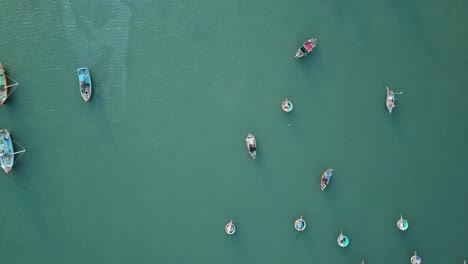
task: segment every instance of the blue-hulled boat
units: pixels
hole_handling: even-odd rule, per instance
[[[328,185],[330,180],[333,173],[333,169],[329,168],[323,174],[321,178],[321,190],[323,191],[327,186]]]
[[[88,68],[80,68],[76,70],[78,74],[80,91],[81,95],[85,102],[88,102],[91,96],[92,90],[92,83],[90,74]]]
[[[304,221],[302,214],[301,217],[295,221],[294,226],[294,227],[297,231],[301,231],[300,232],[305,230],[306,226],[306,224],[305,219]]]
[[[2,129],[1,131],[0,129],[0,163],[3,170],[7,173],[10,171],[13,166],[14,162],[14,151],[12,141],[9,133],[6,129]]]

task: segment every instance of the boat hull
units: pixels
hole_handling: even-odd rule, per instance
[[[296,53],[295,56],[295,58],[301,58],[308,55],[310,53],[311,53],[316,46],[316,44],[317,40],[313,38],[308,40],[302,45],[300,47]]]
[[[2,64],[0,62],[0,105],[3,105],[5,102],[8,96],[8,79]]]
[[[321,181],[321,190],[323,191],[328,185],[330,181],[331,177],[333,173],[333,169],[329,168],[322,174]]]
[[[14,150],[11,138],[9,132],[5,129],[1,130],[0,131],[0,164],[3,170],[7,173],[11,170],[14,164]]]
[[[90,74],[88,68],[79,68],[77,70],[79,82],[80,93],[82,97],[85,102],[88,102],[91,96],[92,92],[92,83]]]
[[[286,100],[282,102],[282,110],[287,113],[291,112],[293,110],[293,106],[292,102],[287,99]]]
[[[257,150],[256,141],[255,137],[251,134],[248,134],[247,139],[246,137],[246,142],[247,148],[249,152],[249,153],[253,159],[256,159],[256,152]]]

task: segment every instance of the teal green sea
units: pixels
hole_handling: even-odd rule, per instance
[[[466,209],[468,178],[468,119],[465,112],[468,100],[464,93],[468,82],[468,1],[456,0],[331,1],[221,0],[215,1],[87,0],[1,0],[0,60],[9,75],[21,84],[0,110],[0,127],[10,130],[13,140],[25,147],[27,151],[8,174],[0,172],[0,263],[30,264],[159,263],[251,264],[268,263],[314,263],[385,264],[408,263],[415,250],[425,263],[461,264],[468,254],[468,213]],[[76,68],[89,67],[95,87],[88,104],[80,98]],[[304,59],[292,58],[305,39],[318,38],[318,48]],[[402,93],[391,116],[385,106],[386,85]],[[244,140],[248,133],[256,135],[258,150],[256,161],[249,157]],[[320,175],[329,167],[336,169],[327,190],[320,192]],[[335,241],[341,230],[350,237],[350,246],[341,249]],[[307,222],[307,229],[299,234],[292,225],[302,214]],[[401,214],[409,220],[409,229],[402,233],[395,225]],[[238,231],[231,237],[224,232],[224,225],[233,218]],[[282,112],[281,103],[287,96],[294,104],[293,113]]]

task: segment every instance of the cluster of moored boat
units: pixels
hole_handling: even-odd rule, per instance
[[[15,152],[12,139],[7,129],[0,129],[0,163],[3,170],[7,173],[11,170],[15,162],[15,155],[25,153],[24,147],[22,150]],[[7,76],[2,64],[0,62],[0,105],[3,105],[7,99],[13,92],[19,83]],[[79,83],[79,88],[81,96],[85,102],[88,102],[92,93],[92,83],[90,73],[88,68],[79,68],[77,71]],[[317,44],[317,39],[312,38],[306,41],[298,50],[295,55],[295,58],[300,58],[306,56],[313,51]],[[395,107],[396,94],[402,94],[402,92],[396,93],[386,86],[386,106],[389,113],[391,113]],[[257,156],[257,145],[255,136],[249,133],[246,138],[246,143],[249,154],[255,160]],[[322,191],[327,187],[330,182],[334,169],[328,168],[322,175],[320,181],[320,187]],[[337,238],[337,244],[341,247],[347,247],[351,240],[341,231]],[[297,231],[301,232],[306,229],[306,222],[302,216],[294,221],[294,227]],[[282,103],[281,107],[284,112],[288,113],[293,110],[293,104],[287,97]],[[225,231],[228,235],[232,235],[237,231],[233,220],[230,220],[225,226]],[[408,221],[401,216],[397,223],[397,228],[402,231],[407,230],[409,226]],[[410,260],[412,264],[422,264],[421,259],[415,251]],[[9,85],[9,78],[15,83]],[[364,259],[361,263],[364,264]],[[467,264],[465,259],[464,264]]]
[[[14,164],[21,158],[25,151],[25,149],[19,144],[11,139],[10,132],[6,129],[0,129],[0,164],[2,168],[6,173],[10,172]],[[19,83],[7,75],[4,68],[0,62],[0,105],[3,105],[15,90]],[[81,96],[85,102],[88,102],[91,96],[92,90],[92,83],[90,74],[88,68],[79,68],[77,70],[79,83],[79,87]],[[15,152],[15,145],[21,148],[21,150]],[[20,155],[16,159],[14,155]],[[12,83],[9,82],[11,79]]]
[[[306,41],[298,50],[295,55],[295,58],[300,58],[308,55],[316,46],[317,40],[313,38]],[[402,94],[402,92],[395,93],[394,91],[387,87],[386,88],[386,107],[390,115],[395,107],[396,94]],[[248,151],[252,158],[256,160],[257,154],[257,145],[255,136],[249,133],[247,136],[246,141]],[[323,173],[320,180],[320,187],[322,191],[327,187],[330,182],[334,169],[328,167]],[[351,240],[341,231],[337,238],[337,243],[340,247],[344,248],[348,246]],[[306,222],[302,215],[294,221],[294,227],[297,231],[301,232],[306,229]],[[408,221],[401,216],[397,221],[397,228],[402,231],[407,230],[409,226]],[[293,110],[293,104],[287,97],[282,103],[281,107],[284,112],[288,113]],[[232,235],[237,231],[233,220],[231,219],[225,226],[225,231],[228,235]],[[411,264],[422,264],[421,259],[415,251],[414,254],[410,259]],[[364,260],[361,261],[364,264]],[[465,260],[464,264],[466,264]]]

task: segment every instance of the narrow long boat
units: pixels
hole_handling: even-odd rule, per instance
[[[322,191],[326,188],[330,181],[331,177],[333,173],[333,169],[329,168],[323,174],[321,178],[321,189]]]
[[[90,99],[92,91],[92,83],[90,74],[88,68],[79,68],[77,70],[79,81],[80,92],[83,99],[86,103]]]
[[[2,129],[1,131],[0,129],[0,164],[3,170],[7,173],[10,171],[13,166],[14,162],[14,151],[12,141],[9,133],[6,129]]]
[[[6,75],[5,71],[2,64],[0,62],[0,105],[3,105],[6,100],[8,96],[8,79]]]
[[[313,51],[313,50],[316,46],[317,39],[313,38],[308,40],[298,49],[298,50],[295,55],[295,58],[300,58],[306,56],[311,52]]]
[[[256,150],[257,150],[255,137],[251,134],[249,133],[246,139],[247,148],[249,152],[249,153],[253,159],[256,159]]]
[[[395,109],[395,95],[394,91],[389,89],[387,85],[386,89],[387,89],[386,105],[389,113],[391,114],[393,109],[394,107]]]

